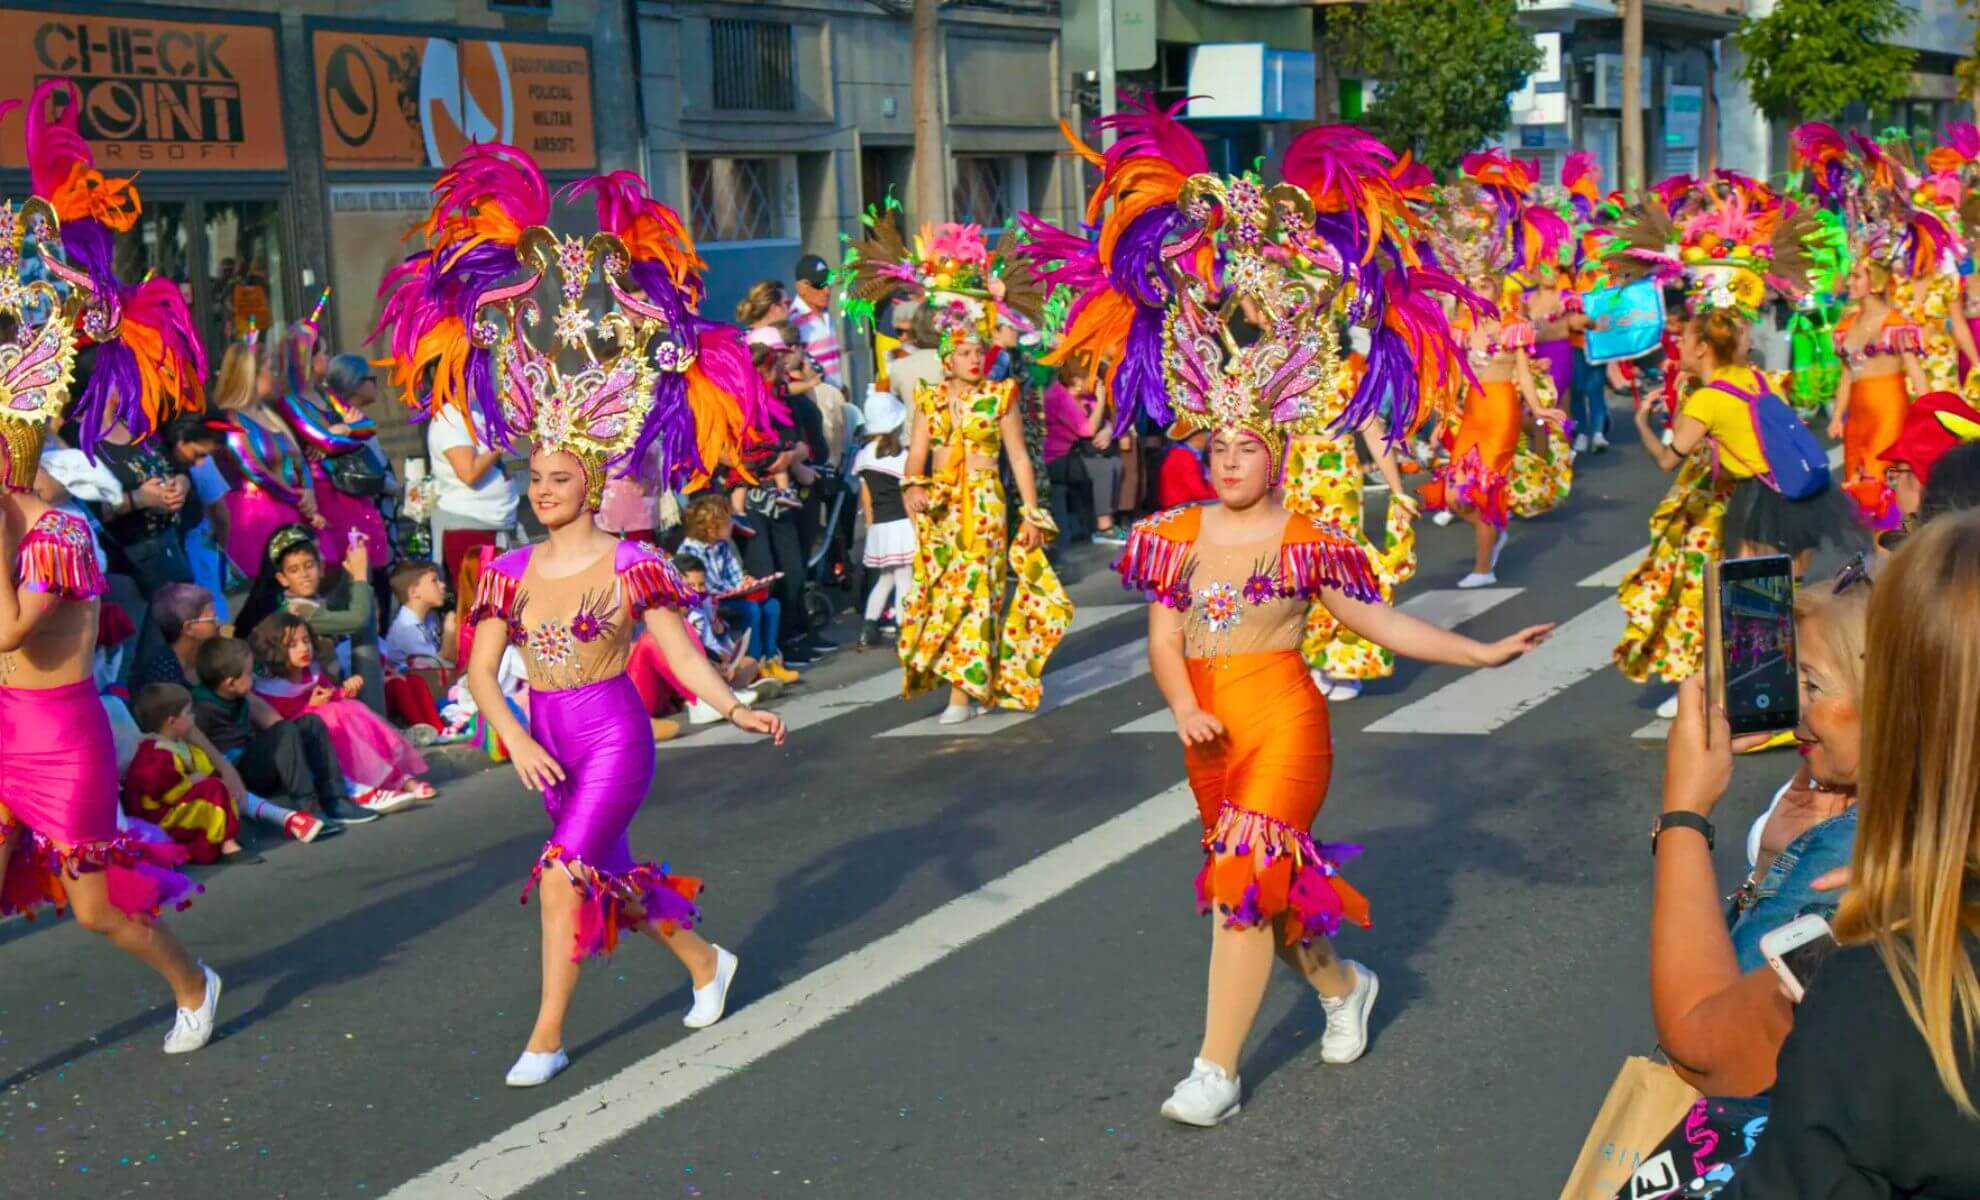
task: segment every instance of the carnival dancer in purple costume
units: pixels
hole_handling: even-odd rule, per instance
[[[79,445],[87,454],[113,422],[144,438],[179,407],[198,407],[203,356],[183,301],[169,280],[124,286],[111,267],[114,234],[131,228],[140,208],[130,183],[98,174],[76,126],[80,103],[72,83],[51,80],[37,88],[28,107],[26,143],[34,196],[19,207],[0,201],[0,916],[33,911],[45,903],[72,909],[79,922],[154,969],[172,989],[179,1008],[166,1053],[197,1051],[211,1036],[222,981],[191,956],[157,917],[167,903],[182,907],[195,885],[171,868],[186,855],[176,844],[145,842],[118,829],[119,783],[112,732],[91,671],[104,581],[87,524],[42,502],[32,491],[45,439],[66,408],[79,328],[98,348],[96,371],[73,414]],[[67,289],[19,277],[25,242]],[[0,120],[21,105],[0,102]],[[50,116],[59,95],[62,116]]]
[[[674,952],[693,976],[694,1002],[684,1024],[697,1029],[721,1019],[738,960],[693,931],[701,882],[632,856],[627,831],[653,783],[651,721],[625,668],[635,636],[649,631],[682,681],[738,728],[782,741],[782,721],[737,702],[680,618],[701,600],[662,557],[641,543],[617,540],[594,522],[608,474],[654,460],[667,487],[700,480],[779,415],[754,374],[740,333],[696,316],[702,268],[675,213],[648,197],[642,180],[626,172],[580,181],[565,194],[595,196],[600,233],[589,240],[559,239],[545,227],[552,198],[533,160],[509,145],[472,146],[435,186],[436,204],[425,228],[428,247],[388,275],[379,330],[391,330],[397,380],[426,406],[478,404],[496,438],[532,442],[530,500],[549,540],[498,557],[483,576],[469,617],[475,627],[468,682],[482,713],[490,714],[526,787],[543,792],[553,827],[524,892],[538,891],[543,932],[541,1001],[535,1028],[506,1082],[517,1087],[544,1084],[565,1067],[563,1022],[584,958],[614,949],[620,930],[639,930]],[[508,644],[522,649],[531,691],[530,726],[515,720],[496,683],[497,664]],[[534,291],[547,274],[561,288],[548,351],[529,343]],[[603,274],[609,309],[596,323],[583,304],[594,268]]]

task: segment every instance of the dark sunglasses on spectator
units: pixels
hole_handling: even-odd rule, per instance
[[[1831,595],[1839,595],[1859,581],[1868,586],[1874,586],[1874,581],[1869,571],[1867,553],[1859,551],[1848,560],[1837,574]]]

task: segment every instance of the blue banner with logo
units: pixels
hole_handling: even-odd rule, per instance
[[[1585,334],[1585,351],[1589,362],[1598,364],[1635,359],[1660,347],[1665,317],[1665,308],[1662,290],[1652,278],[1646,278],[1623,286],[1596,289],[1583,297],[1583,308],[1591,323]]]

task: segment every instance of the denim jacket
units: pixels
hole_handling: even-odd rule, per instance
[[[1727,916],[1740,971],[1745,972],[1767,965],[1759,943],[1764,934],[1808,912],[1832,918],[1841,892],[1816,892],[1812,885],[1821,875],[1849,864],[1858,823],[1858,809],[1853,805],[1841,813],[1811,827],[1794,839],[1770,865],[1764,876],[1736,893]]]

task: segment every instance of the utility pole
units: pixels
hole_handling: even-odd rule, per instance
[[[1633,192],[1645,186],[1646,159],[1642,97],[1642,64],[1644,49],[1643,10],[1645,0],[1616,0],[1623,12],[1622,63],[1622,126],[1621,130],[1623,187],[1626,192]]]
[[[1117,110],[1117,90],[1115,0],[1098,0],[1098,87],[1100,115],[1105,118],[1114,116]],[[1101,134],[1101,149],[1110,147],[1115,137],[1111,128],[1103,126]]]
[[[948,214],[946,157],[944,153],[938,70],[941,59],[938,0],[914,0],[911,18],[911,97],[914,143],[912,203],[909,218],[918,225],[945,221]]]

